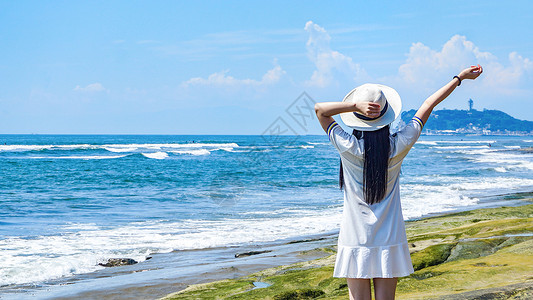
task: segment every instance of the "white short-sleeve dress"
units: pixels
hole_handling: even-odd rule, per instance
[[[343,167],[344,183],[344,206],[338,241],[338,249],[333,277],[346,278],[389,278],[406,276],[414,272],[409,252],[400,200],[399,178],[401,166],[403,160],[420,135],[423,125],[422,121],[415,116],[404,128],[390,137],[391,147],[391,153],[389,161],[387,189],[385,197],[381,202],[370,205],[364,201],[363,184],[364,148],[362,139],[358,140],[355,136],[346,132],[335,122],[329,125],[327,133],[331,142],[339,152]]]

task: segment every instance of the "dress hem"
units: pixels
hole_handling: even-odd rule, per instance
[[[370,247],[360,246],[355,247],[349,246],[339,246],[335,264],[333,277],[340,278],[390,278],[407,276],[414,272],[407,242],[399,244],[382,246],[374,246]]]

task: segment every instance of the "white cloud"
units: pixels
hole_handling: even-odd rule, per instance
[[[489,52],[483,52],[472,42],[467,40],[465,36],[455,35],[445,43],[440,51],[432,49],[420,42],[412,44],[406,62],[399,67],[398,78],[401,83],[425,89],[434,88],[434,85],[453,74],[460,72],[464,68],[472,64],[478,64],[482,65],[484,69],[484,73],[480,79],[480,83],[476,86],[490,93],[509,94],[516,92],[520,85],[521,80],[530,75],[533,70],[533,63],[527,58],[523,58],[515,52],[509,53],[509,64],[506,66],[500,62],[496,56]]]
[[[83,87],[82,87],[78,85],[73,89],[74,91],[85,92],[99,92],[104,91],[106,90],[101,83],[93,83]]]
[[[337,51],[331,50],[330,43],[331,38],[325,29],[309,20],[305,26],[305,30],[310,35],[306,45],[308,58],[313,62],[316,68],[311,77],[306,83],[307,85],[324,88],[336,82],[336,78],[341,77],[348,78],[351,82],[356,81],[358,77],[365,76],[365,73],[358,63],[353,62],[352,58]]]
[[[286,72],[278,65],[276,63],[273,69],[267,71],[262,77],[261,80],[251,79],[238,79],[234,77],[226,74],[229,72],[228,70],[220,72],[214,73],[205,78],[198,77],[192,78],[182,83],[182,87],[197,86],[224,87],[263,87],[277,83]]]

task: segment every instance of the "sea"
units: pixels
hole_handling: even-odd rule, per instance
[[[106,268],[98,264],[110,258],[130,258],[142,263],[152,255],[191,250],[203,250],[273,242],[279,240],[335,232],[339,227],[342,211],[343,196],[338,187],[339,157],[325,135],[309,136],[242,136],[110,135],[0,135],[0,297],[36,295],[35,291],[61,284],[75,285]],[[401,187],[402,207],[405,221],[437,213],[498,205],[495,195],[533,191],[533,152],[533,136],[477,136],[455,135],[451,136],[422,136],[405,159],[402,168]]]

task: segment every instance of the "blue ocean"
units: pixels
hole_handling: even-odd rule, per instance
[[[0,294],[22,287],[41,287],[60,279],[74,279],[106,268],[97,264],[114,257],[127,257],[142,262],[150,255],[183,250],[205,249],[271,242],[276,240],[335,231],[339,226],[342,208],[342,193],[338,188],[339,157],[325,136],[280,136],[273,138],[261,136],[69,135],[0,135]],[[533,152],[524,150],[533,146],[533,138],[520,136],[466,136],[422,136],[403,163],[401,183],[402,207],[405,220],[409,220],[436,213],[490,205],[494,195],[533,191]]]

